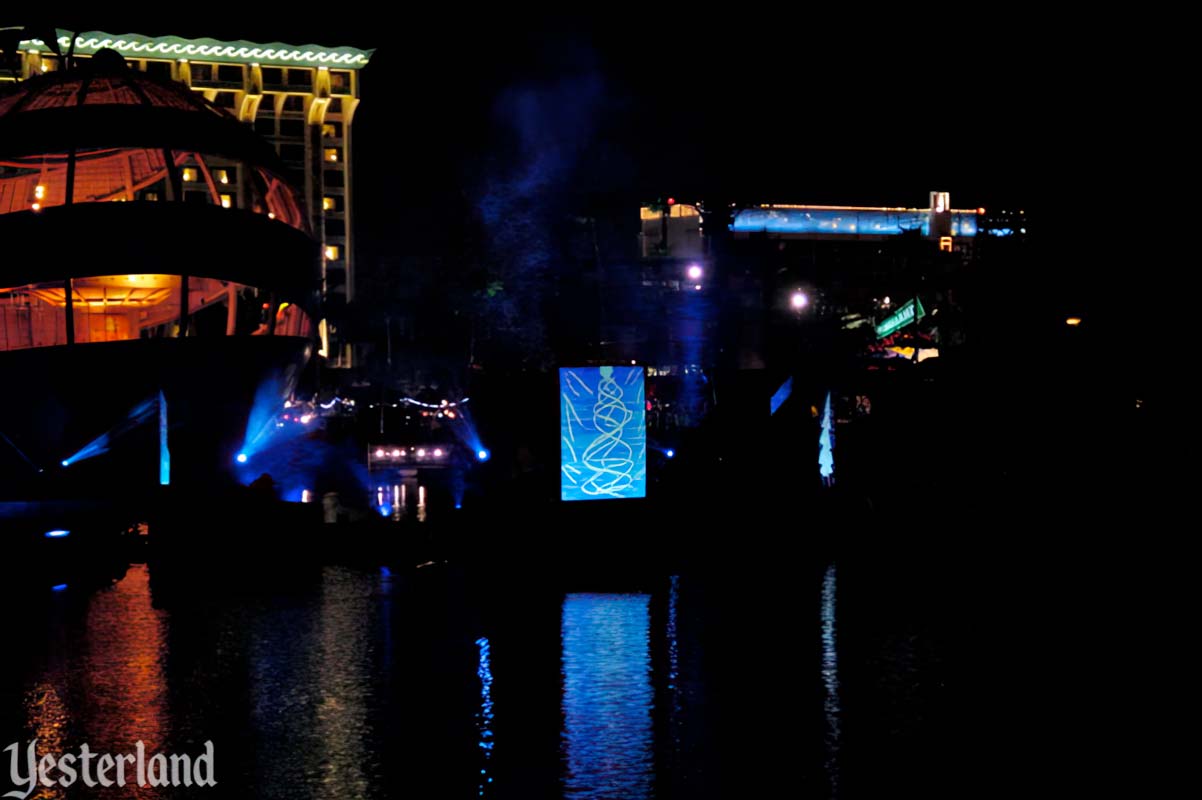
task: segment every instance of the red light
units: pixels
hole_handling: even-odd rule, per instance
[[[270,304],[268,303],[263,303],[262,305],[262,309],[266,310],[270,308]]]
[[[667,200],[667,205],[671,206],[675,204],[675,199],[671,197],[670,196]]]

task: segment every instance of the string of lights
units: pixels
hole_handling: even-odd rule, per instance
[[[399,398],[397,402],[389,403],[376,403],[370,404],[370,408],[389,407],[396,408],[403,404],[407,405],[411,405],[427,409],[438,410],[452,409],[469,402],[470,398],[463,398],[461,401],[451,402],[444,400],[437,404],[426,403],[412,398]]]

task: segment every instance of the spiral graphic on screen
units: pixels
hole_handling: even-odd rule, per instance
[[[614,379],[612,367],[601,367],[600,371],[601,377],[597,387],[597,400],[593,407],[593,425],[598,435],[586,448],[581,458],[585,468],[591,473],[582,484],[581,490],[588,495],[618,495],[629,489],[633,481],[633,450],[630,444],[623,440],[623,433],[634,415],[622,402],[623,394],[622,389]]]
[[[601,367],[561,371],[561,386],[563,390],[563,479],[564,499],[643,497],[645,492],[645,434],[642,391],[642,369]]]

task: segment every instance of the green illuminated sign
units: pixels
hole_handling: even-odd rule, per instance
[[[893,314],[875,326],[877,337],[882,338],[886,337],[910,324],[920,320],[926,315],[920,300],[914,299],[905,303]]]

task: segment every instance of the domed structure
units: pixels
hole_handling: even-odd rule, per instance
[[[284,392],[311,353],[319,255],[297,187],[271,147],[252,130],[184,86],[127,69],[119,54],[98,54],[82,68],[33,77],[0,98],[0,284],[0,365],[9,388],[0,398],[0,429],[10,444],[0,443],[0,476],[20,478],[42,475],[96,436],[115,426],[145,399],[163,393],[172,412],[171,429],[182,450],[174,459],[177,475],[212,472],[236,446],[254,393],[267,374],[279,373]],[[142,453],[137,434],[107,447],[109,459],[131,459],[132,479],[158,475],[158,457]]]

